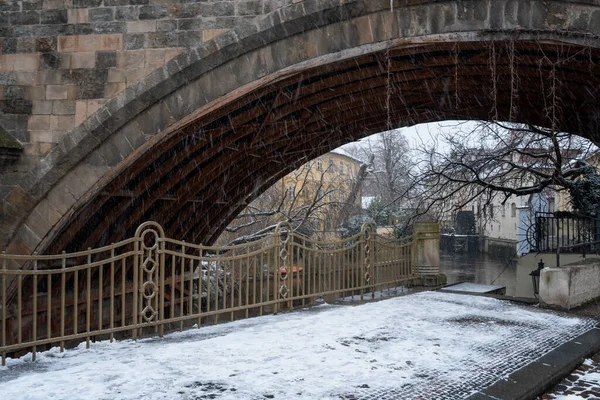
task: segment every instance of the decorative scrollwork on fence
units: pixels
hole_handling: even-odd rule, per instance
[[[286,283],[288,280],[288,276],[293,273],[291,266],[289,266],[289,254],[288,248],[292,235],[292,226],[287,222],[283,222],[277,225],[276,234],[279,239],[279,251],[280,265],[278,273],[280,280],[279,294],[283,299],[287,298],[289,291]]]
[[[371,261],[371,251],[374,251],[371,247],[373,232],[374,234],[375,229],[373,225],[368,223],[362,225],[361,231],[362,231],[364,242],[364,279],[366,284],[369,284],[371,279],[371,272],[372,268]]]
[[[159,313],[157,309],[159,292],[158,284],[159,264],[159,250],[160,238],[164,237],[164,233],[162,229],[158,224],[152,223],[147,223],[139,227],[135,235],[139,238],[140,243],[141,257],[141,287],[140,287],[143,300],[141,306],[141,316],[145,322],[149,323],[156,320]]]

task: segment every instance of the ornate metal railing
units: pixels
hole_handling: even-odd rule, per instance
[[[37,351],[59,345],[61,351],[84,340],[89,347],[91,341],[162,334],[165,330],[182,329],[187,326],[215,323],[225,317],[229,320],[270,313],[312,303],[318,298],[355,296],[361,299],[367,294],[409,283],[418,277],[413,260],[412,238],[397,240],[384,239],[376,234],[372,226],[365,225],[361,233],[343,240],[332,242],[319,242],[294,233],[289,225],[282,223],[272,235],[244,245],[216,247],[191,244],[165,237],[162,227],[152,221],[141,225],[133,238],[102,248],[61,255],[10,255],[2,252],[0,271],[0,310],[1,326],[0,350],[3,366],[7,357],[31,350],[34,361]]]
[[[600,225],[595,217],[587,216],[566,212],[547,213],[537,212],[535,215],[534,250],[538,252],[556,252],[558,248],[562,248],[562,252],[593,253],[598,251],[598,247],[594,242],[600,240]]]

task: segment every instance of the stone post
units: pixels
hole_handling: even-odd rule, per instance
[[[413,236],[414,240],[413,249],[413,272],[419,275],[423,278],[436,277],[440,274],[440,256],[439,251],[440,231],[438,223],[415,223],[413,226]]]

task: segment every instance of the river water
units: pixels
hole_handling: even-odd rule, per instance
[[[464,282],[501,286],[506,287],[506,295],[514,296],[516,289],[517,263],[513,260],[508,260],[495,259],[485,254],[466,254],[448,253],[440,252],[440,271],[447,276],[448,284]]]

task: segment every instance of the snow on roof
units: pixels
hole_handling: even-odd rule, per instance
[[[329,152],[331,153],[344,156],[353,160],[361,164],[363,164],[366,162],[352,155],[343,149],[342,148],[338,148],[331,151]]]

